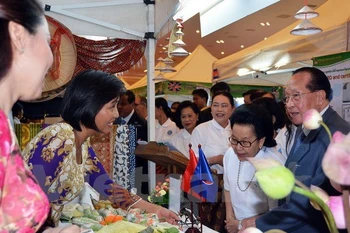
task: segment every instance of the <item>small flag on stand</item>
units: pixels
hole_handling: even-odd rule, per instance
[[[211,202],[215,202],[218,189],[217,183],[215,182],[211,172],[210,167],[207,161],[203,151],[200,145],[198,147],[199,155],[199,159],[196,167],[193,173],[191,181],[191,190],[197,194],[198,194],[202,201]]]
[[[191,188],[191,184],[192,176],[197,166],[197,159],[195,154],[191,147],[192,147],[190,143],[189,147],[189,151],[190,159],[185,171],[182,178],[182,182],[181,187],[183,191],[189,194],[191,194],[190,192]]]

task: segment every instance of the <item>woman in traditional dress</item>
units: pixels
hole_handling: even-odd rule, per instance
[[[90,137],[97,133],[101,133],[108,134],[113,125],[113,123],[118,116],[117,104],[120,96],[125,90],[123,83],[113,75],[100,71],[88,70],[80,73],[74,78],[66,90],[63,98],[62,117],[64,122],[51,125],[40,132],[26,147],[24,151],[24,156],[29,166],[33,172],[39,178],[39,183],[48,196],[52,207],[52,219],[57,223],[64,205],[76,198],[83,189],[85,181],[89,184],[100,194],[101,198],[108,198],[114,207],[119,207],[128,210],[132,207],[140,208],[148,212],[156,213],[159,218],[165,218],[169,223],[174,223],[178,218],[176,214],[162,207],[146,202],[136,195],[131,194],[125,189],[113,182],[108,176],[106,172],[91,146],[90,141]]]

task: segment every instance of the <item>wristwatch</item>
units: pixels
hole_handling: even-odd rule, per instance
[[[242,220],[239,220],[238,223],[238,230],[242,229],[243,225],[242,227]]]

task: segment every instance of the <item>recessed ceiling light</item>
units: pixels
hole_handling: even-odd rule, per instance
[[[145,69],[144,72],[147,72],[147,69]]]
[[[268,22],[265,23],[267,24],[265,25],[270,26],[270,23]]]
[[[265,37],[264,40],[267,40],[267,37]]]
[[[164,47],[161,49],[165,50],[168,48]]]
[[[224,40],[220,40],[220,43],[224,43]]]
[[[265,23],[260,23],[261,26],[265,26]]]
[[[224,53],[225,52],[221,52],[222,56]]]
[[[196,33],[200,33],[200,30],[196,30]]]
[[[241,48],[244,48],[244,45],[241,45]]]
[[[215,42],[219,44],[221,42],[218,40]]]
[[[189,52],[189,56],[190,55],[193,53]]]

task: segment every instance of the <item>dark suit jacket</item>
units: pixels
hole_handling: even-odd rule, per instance
[[[264,232],[271,229],[280,229],[287,232],[301,233],[328,232],[326,224],[320,211],[315,210],[311,205],[308,198],[292,192],[286,200],[280,200],[279,206],[273,210],[266,213],[256,220],[256,227]],[[320,129],[313,130],[308,134],[302,143],[291,156],[290,154],[285,164],[295,175],[296,179],[300,180],[307,186],[313,185],[318,186],[325,190],[329,195],[340,195],[330,184],[329,180],[325,175],[322,169],[321,165],[324,154],[330,142],[328,135],[323,127],[318,128]],[[337,114],[333,109],[329,107],[322,117],[324,121],[330,129],[332,134],[336,131],[340,131],[346,134],[350,131],[350,127],[348,123]]]
[[[144,118],[139,116],[135,111],[127,123],[129,125],[134,125],[136,128],[136,140],[140,140],[147,141],[148,135],[147,126],[147,122]],[[114,124],[121,124],[121,119],[123,118],[119,117],[115,120]]]
[[[211,108],[209,105],[209,107],[201,111],[200,110],[199,117],[199,124],[209,121],[213,119],[211,112]]]

